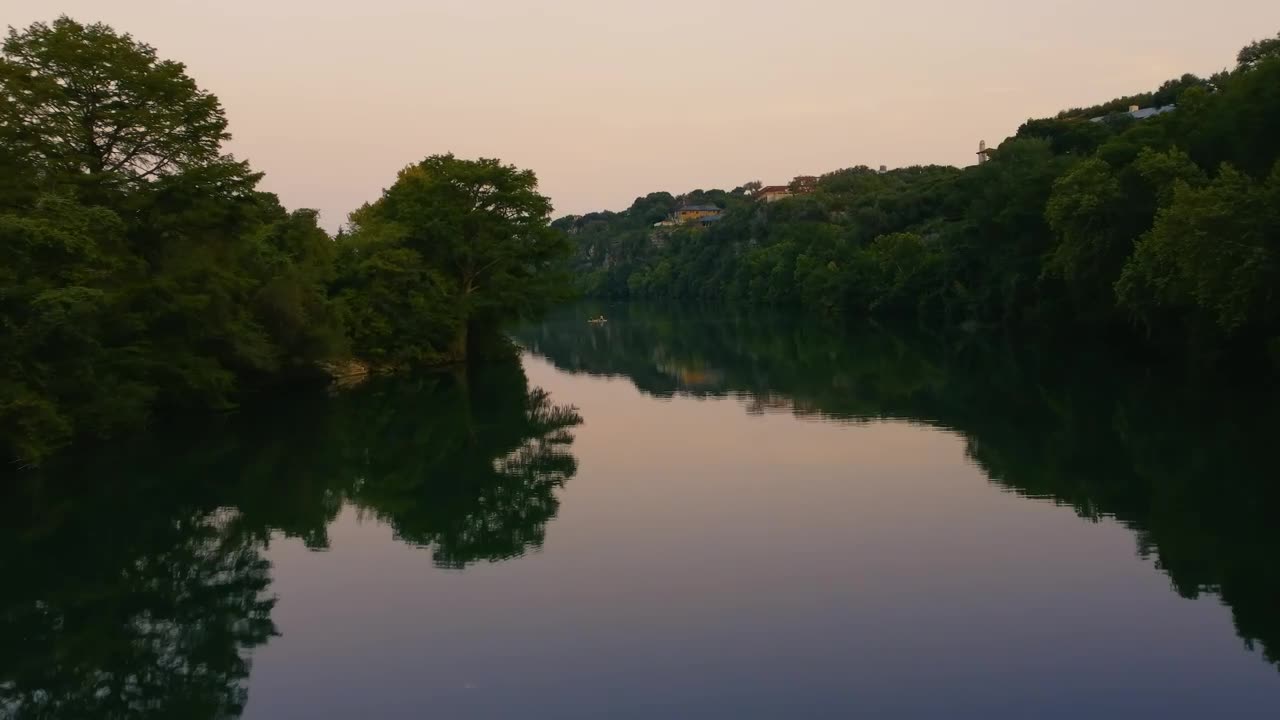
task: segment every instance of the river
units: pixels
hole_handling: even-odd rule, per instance
[[[520,357],[463,372],[379,379],[336,393],[306,393],[191,426],[183,423],[69,458],[4,490],[0,535],[0,716],[18,718],[290,718],[1215,717],[1280,716],[1280,509],[1274,454],[1280,407],[1267,392],[1121,363],[1107,353],[833,326],[777,313],[583,303],[513,331]]]

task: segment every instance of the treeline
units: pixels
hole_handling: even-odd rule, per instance
[[[1206,348],[1277,346],[1280,329],[1280,92],[1280,41],[1280,37],[1246,46],[1235,68],[1204,79],[1189,75],[1167,83],[1154,93],[1027,123],[991,153],[987,162],[962,170],[950,167],[913,167],[882,173],[861,166],[821,176],[816,191],[768,204],[751,200],[748,185],[729,191],[698,191],[688,195],[650,194],[622,213],[597,213],[555,221],[578,241],[576,265],[586,291],[600,297],[698,298],[801,306],[832,314],[911,316],[952,326],[1001,326],[1110,334]],[[707,227],[655,228],[651,226],[681,204],[709,202],[723,208],[723,219]],[[1137,100],[1178,105],[1175,111],[1144,120],[1109,113]]]
[[[333,239],[318,226],[314,210],[287,211],[274,195],[257,189],[262,174],[223,151],[228,122],[217,98],[196,85],[180,63],[159,58],[153,48],[100,24],[84,25],[64,17],[7,33],[0,68],[0,455],[20,466],[37,462],[78,435],[109,436],[140,427],[161,410],[227,408],[251,390],[306,376],[354,358],[383,367],[461,361],[495,339],[498,322],[549,303],[565,285],[561,265],[569,246],[548,224],[550,208],[532,173],[490,160],[469,161],[438,155],[406,168],[382,197],[352,213],[350,230]]]

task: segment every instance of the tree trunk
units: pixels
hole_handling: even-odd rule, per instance
[[[468,355],[469,331],[470,317],[469,302],[470,295],[475,291],[474,274],[466,271],[463,276],[463,303],[464,313],[458,330],[449,349],[450,360],[454,362],[466,362]]]
[[[453,362],[463,362],[467,360],[469,338],[468,334],[469,322],[464,320],[457,331],[450,345],[449,352],[449,360]]]

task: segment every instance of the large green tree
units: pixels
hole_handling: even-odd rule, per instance
[[[551,201],[539,193],[535,174],[493,159],[463,160],[450,155],[434,155],[401,171],[395,183],[377,200],[352,213],[353,235],[350,242],[375,246],[385,260],[418,275],[446,298],[452,331],[443,355],[450,360],[466,358],[476,330],[493,330],[502,321],[543,308],[567,292],[569,284],[564,264],[570,248],[564,234],[550,226]],[[360,297],[354,301],[356,314],[376,319],[396,313],[397,307],[370,305],[377,298]]]
[[[1097,157],[1079,163],[1055,182],[1053,192],[1046,205],[1046,218],[1057,242],[1047,256],[1044,265],[1044,272],[1065,282],[1068,301],[1081,320],[1096,324],[1104,321],[1114,305],[1112,287],[1131,248],[1133,240],[1124,222],[1128,202],[1120,181],[1107,163]]]
[[[0,53],[0,244],[0,451],[24,464],[40,460],[68,438],[121,432],[145,423],[158,407],[229,407],[245,387],[273,382],[342,352],[342,332],[328,298],[335,248],[310,211],[287,212],[273,195],[256,189],[261,176],[244,163],[221,153],[228,126],[217,98],[200,88],[179,63],[159,58],[153,48],[101,24],[85,25],[65,17],[9,31]]]
[[[84,25],[64,16],[50,24],[36,23],[21,31],[11,28],[3,45],[4,58],[0,60],[0,129],[6,141],[14,143],[51,182],[80,174],[121,181],[138,181],[212,162],[219,156],[221,142],[228,138],[225,115],[216,97],[196,85],[179,62],[160,59],[153,48],[102,24]]]

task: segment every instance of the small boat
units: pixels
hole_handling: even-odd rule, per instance
[[[607,323],[607,319],[602,315],[595,318],[588,319],[588,324],[598,325],[602,325]]]

